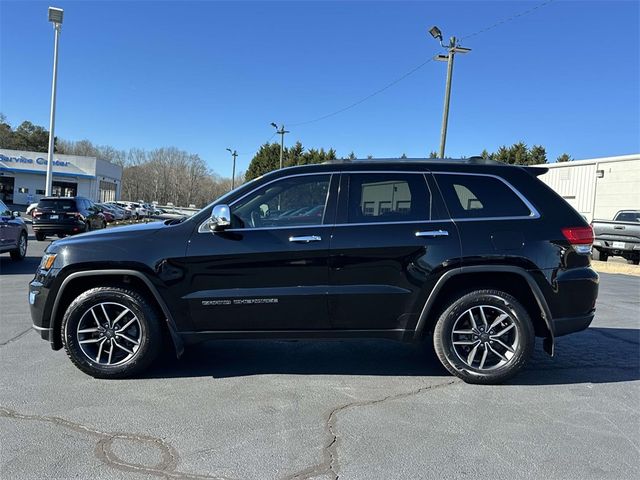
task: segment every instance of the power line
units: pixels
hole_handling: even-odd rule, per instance
[[[357,101],[340,109],[317,118],[306,121],[289,124],[292,126],[299,126],[314,123],[337,115],[353,108],[359,105],[385,91],[403,80],[419,70],[426,65],[434,60],[433,56],[407,72],[400,77],[390,83]],[[551,3],[556,0],[546,0],[536,6],[524,11],[501,20],[487,27],[481,29],[475,32],[460,38],[460,41],[479,35],[518,18],[525,16]]]
[[[489,26],[475,32],[471,34],[461,37],[460,41],[479,35],[495,28],[501,25],[518,18],[528,15],[541,8],[554,2],[556,0],[547,0],[529,9],[506,18],[499,21]]]

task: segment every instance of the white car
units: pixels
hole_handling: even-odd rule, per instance
[[[36,206],[37,208],[38,202],[34,202],[36,203],[31,203],[26,210],[26,215],[31,215],[31,213]]]

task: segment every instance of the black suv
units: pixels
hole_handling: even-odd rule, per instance
[[[76,366],[94,377],[113,378],[138,374],[158,356],[165,336],[180,355],[185,345],[204,340],[249,338],[276,339],[379,338],[416,342],[432,335],[436,353],[447,370],[470,383],[496,383],[506,380],[523,367],[533,350],[535,336],[544,337],[544,350],[553,355],[555,337],[587,328],[593,319],[599,278],[589,265],[593,232],[585,220],[557,194],[536,178],[545,168],[518,167],[479,161],[396,161],[339,162],[283,169],[258,178],[229,193],[190,218],[117,228],[54,242],[47,249],[28,291],[34,326],[55,350],[64,347]]]
[[[32,226],[37,240],[41,241],[45,239],[47,235],[57,234],[61,239],[66,235],[81,233],[106,227],[106,220],[100,209],[89,199],[82,197],[44,197],[39,201],[37,206],[32,212],[33,221]]]

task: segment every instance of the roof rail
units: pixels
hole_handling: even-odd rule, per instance
[[[471,157],[458,159],[450,158],[378,158],[356,159],[340,159],[330,160],[322,163],[329,164],[356,163],[359,162],[365,163],[369,162],[373,163],[378,162],[418,163],[457,163],[483,165],[505,165],[503,162],[487,159],[480,156],[473,156]]]

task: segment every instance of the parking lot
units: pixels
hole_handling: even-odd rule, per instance
[[[13,263],[6,254],[0,257],[0,478],[118,478],[307,479],[483,478],[614,479],[639,478],[640,470],[640,276],[602,274],[597,317],[589,330],[559,339],[555,359],[543,354],[540,343],[527,370],[503,386],[475,386],[462,383],[443,370],[429,347],[378,341],[305,343],[301,342],[212,342],[189,349],[179,362],[168,356],[141,379],[114,381],[96,380],[81,373],[68,360],[63,351],[53,352],[30,327],[26,287],[48,241],[38,242],[31,237],[27,260]]]

